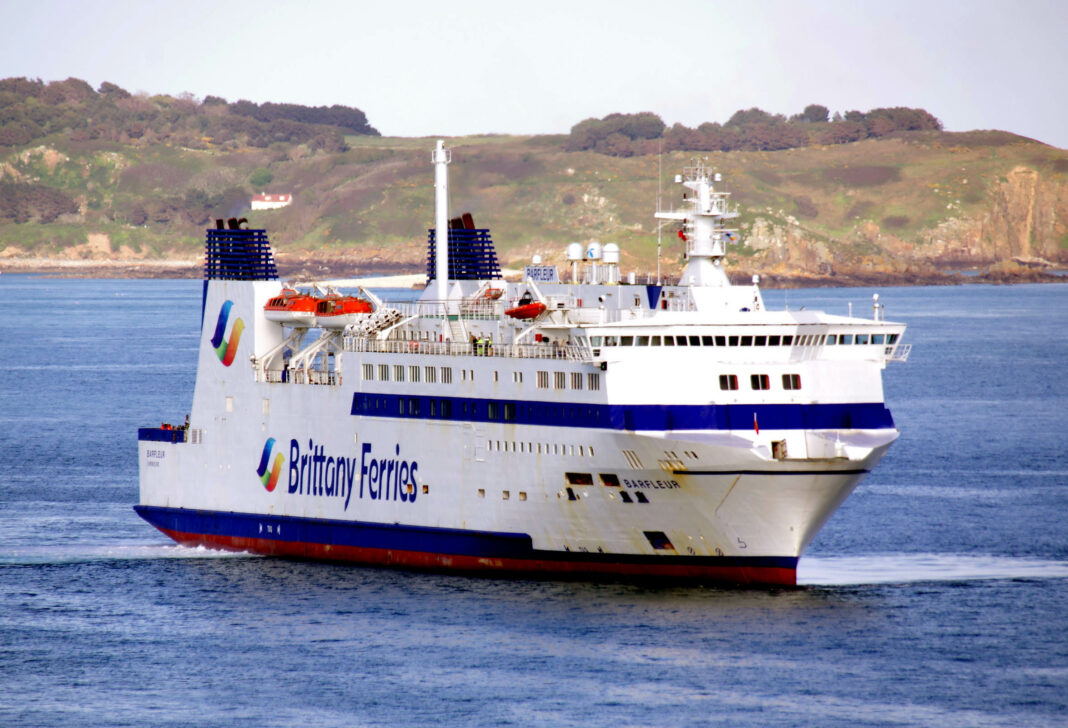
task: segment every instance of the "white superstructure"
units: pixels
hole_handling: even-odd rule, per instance
[[[180,542],[279,554],[423,568],[793,583],[798,557],[835,509],[880,459],[898,433],[884,404],[881,373],[890,360],[905,360],[904,325],[871,319],[766,309],[757,283],[732,286],[722,266],[733,212],[715,174],[697,164],[678,179],[687,190],[685,207],[656,216],[679,224],[689,260],[678,286],[620,284],[618,246],[588,246],[585,256],[569,254],[575,282],[563,283],[536,264],[519,283],[501,280],[487,231],[448,217],[445,173],[450,154],[439,141],[433,156],[438,199],[427,288],[417,302],[375,302],[377,310],[342,330],[322,330],[268,320],[262,308],[281,290],[261,231],[210,231],[202,344],[189,428],[140,430],[141,515]]]

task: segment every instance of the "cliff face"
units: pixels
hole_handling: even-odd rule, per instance
[[[753,268],[758,264],[772,274],[818,276],[864,269],[895,274],[961,267],[990,267],[1009,260],[1026,265],[1068,264],[1068,181],[1062,173],[1045,173],[1020,164],[990,186],[984,198],[964,211],[950,201],[946,208],[958,212],[911,236],[911,240],[885,230],[874,220],[859,220],[850,232],[840,236],[826,236],[791,217],[778,220],[758,215],[743,231],[742,244],[755,253]]]

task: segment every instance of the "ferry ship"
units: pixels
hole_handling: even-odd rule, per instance
[[[571,244],[569,282],[552,265],[531,264],[519,281],[504,281],[488,229],[477,229],[469,215],[449,220],[447,168],[452,153],[439,141],[432,153],[436,193],[434,228],[430,228],[426,288],[416,300],[389,302],[362,288],[355,297],[368,303],[341,326],[323,326],[310,315],[318,306],[286,303],[315,295],[280,282],[266,232],[232,226],[208,231],[198,369],[192,406],[184,426],[139,429],[140,503],[134,508],[144,519],[180,544],[368,565],[517,576],[793,585],[799,556],[835,510],[879,461],[899,434],[883,398],[882,372],[889,362],[907,360],[903,324],[886,321],[876,298],[871,318],[765,308],[758,279],[732,286],[723,266],[736,212],[718,174],[698,163],[674,179],[684,190],[681,208],[657,211],[655,217],[685,240],[687,264],[676,286],[621,280],[617,246]]]

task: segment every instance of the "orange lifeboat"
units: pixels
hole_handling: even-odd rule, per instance
[[[312,295],[290,288],[284,288],[279,295],[270,299],[264,306],[265,317],[270,321],[293,326],[305,326],[309,327],[315,324],[317,306],[320,300]]]
[[[355,296],[332,296],[319,300],[316,310],[316,319],[320,327],[327,329],[341,329],[348,325],[356,322],[367,315],[373,312],[373,306],[369,301]]]
[[[505,311],[506,315],[520,320],[533,319],[541,315],[547,308],[545,304],[540,302],[533,302],[520,305]]]

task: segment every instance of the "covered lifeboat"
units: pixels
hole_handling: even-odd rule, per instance
[[[267,320],[287,325],[311,327],[315,325],[317,311],[317,307],[321,299],[309,294],[288,287],[283,289],[279,295],[270,299],[264,306],[265,317]]]
[[[318,301],[316,309],[316,318],[318,326],[325,329],[342,329],[347,325],[356,323],[374,310],[370,302],[356,296],[330,296]]]

